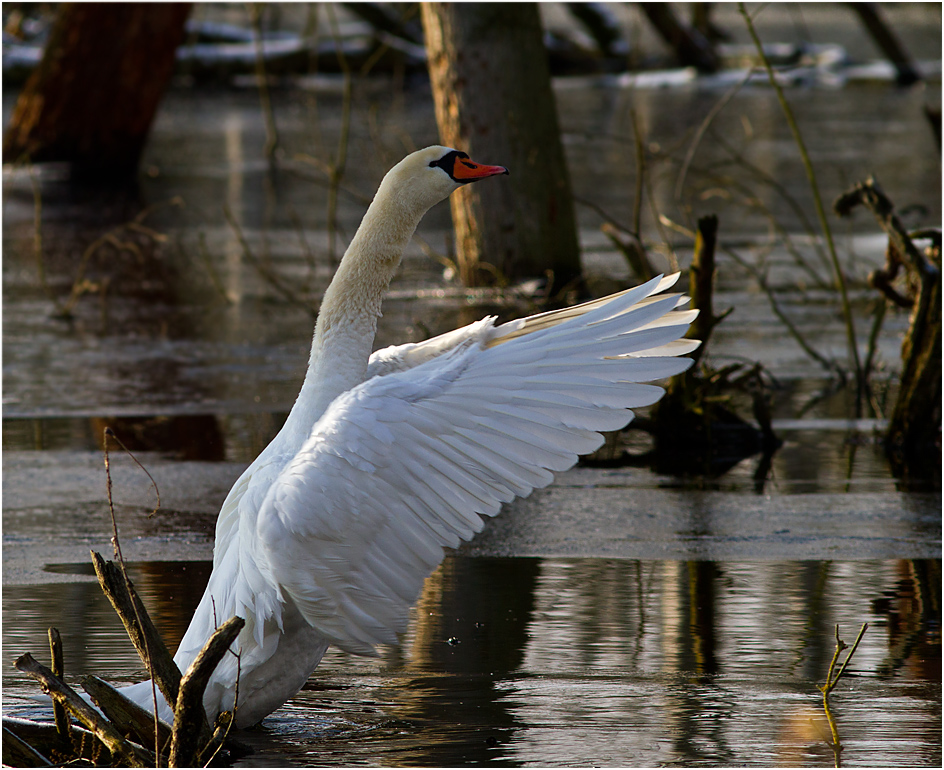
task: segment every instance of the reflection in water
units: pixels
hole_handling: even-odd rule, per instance
[[[379,662],[331,651],[302,693],[245,737],[258,751],[245,762],[259,765],[317,761],[324,764],[454,765],[491,760],[509,764],[822,764],[832,757],[810,726],[833,647],[835,623],[850,638],[865,620],[872,625],[831,702],[845,745],[844,763],[940,765],[940,561],[860,562],[667,562],[597,559],[450,557],[427,583],[401,650],[387,650]],[[29,650],[42,655],[47,625],[58,625],[64,637],[67,673],[94,672],[121,683],[141,676],[140,667],[116,619],[94,583],[6,588],[4,594],[3,644],[8,657]],[[134,564],[133,576],[156,620],[173,648],[200,597],[210,565],[181,562]],[[9,666],[4,669],[5,707],[21,706],[33,687]]]
[[[716,562],[702,561],[690,561],[686,563],[688,573],[689,598],[689,629],[691,644],[691,654],[694,664],[693,671],[706,681],[717,672],[715,657],[715,582],[719,575],[719,570]]]
[[[181,460],[219,461],[225,460],[223,436],[217,419],[214,415],[189,415],[185,416],[171,416],[104,418],[90,418],[92,433],[102,437],[106,427],[111,429],[127,450],[134,452],[141,451],[172,452]]]
[[[888,654],[877,670],[880,675],[893,676],[906,666],[912,669],[909,673],[916,678],[937,681],[941,680],[941,655],[933,655],[934,634],[940,644],[941,561],[928,560],[904,560],[897,563],[897,571],[900,578],[896,585],[879,599],[873,600],[873,611],[886,619],[888,638]]]
[[[38,418],[4,419],[2,429],[3,448],[8,451],[44,451],[71,450],[102,451],[103,429],[110,426],[129,450],[159,452],[179,460],[250,462],[256,458],[278,431],[288,414],[261,412],[235,415],[200,414],[72,418]]]

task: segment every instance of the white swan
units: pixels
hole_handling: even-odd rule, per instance
[[[407,156],[386,174],[326,293],[315,328],[309,366],[300,394],[281,431],[239,478],[223,504],[217,523],[213,567],[207,589],[174,658],[184,672],[219,622],[237,614],[247,621],[234,646],[240,657],[225,656],[207,687],[204,702],[209,720],[233,706],[239,672],[236,726],[251,726],[283,704],[302,687],[330,644],[356,654],[373,655],[377,644],[395,644],[425,579],[443,559],[444,550],[472,537],[503,504],[552,482],[553,472],[566,470],[603,442],[599,431],[623,428],[633,417],[630,408],[652,404],[663,389],[641,383],[682,372],[692,362],[675,357],[692,351],[699,343],[680,339],[696,312],[675,310],[686,301],[677,295],[653,296],[674,284],[677,276],[651,280],[642,286],[573,308],[541,314],[497,326],[491,317],[424,342],[371,352],[382,298],[418,223],[428,209],[467,182],[509,172],[503,167],[474,164],[465,153],[435,145]],[[143,682],[124,691],[150,709],[151,685]],[[164,704],[161,715],[170,721],[173,716]]]

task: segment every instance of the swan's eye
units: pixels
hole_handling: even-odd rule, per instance
[[[429,167],[437,167],[441,168],[452,177],[454,167],[457,160],[470,157],[466,153],[454,150],[446,154],[442,158],[430,162]]]

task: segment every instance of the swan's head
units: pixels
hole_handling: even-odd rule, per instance
[[[392,188],[398,197],[409,201],[422,211],[447,198],[452,192],[469,183],[492,176],[510,173],[505,167],[479,164],[471,160],[467,153],[444,146],[432,146],[410,154],[391,169],[384,179],[383,186]]]

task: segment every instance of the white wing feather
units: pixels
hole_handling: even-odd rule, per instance
[[[685,300],[675,296],[648,297],[672,282],[656,280],[587,307],[547,313],[500,326],[485,321],[415,346],[401,346],[407,355],[380,357],[386,371],[337,398],[315,425],[306,444],[281,472],[262,502],[256,522],[256,545],[280,591],[287,593],[317,632],[345,651],[373,655],[376,643],[395,643],[427,576],[443,558],[443,549],[471,538],[504,503],[551,483],[553,473],[571,468],[579,456],[597,449],[603,441],[600,431],[622,428],[634,417],[629,409],[654,403],[664,391],[641,383],[682,372],[692,362],[673,357],[691,351],[699,343],[680,339],[695,313],[674,309]]]

